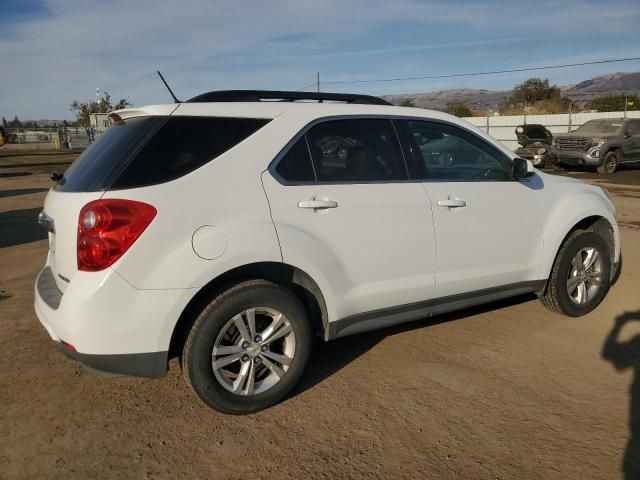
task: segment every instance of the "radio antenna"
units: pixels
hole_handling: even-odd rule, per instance
[[[159,70],[157,72],[160,78],[169,92],[173,99],[175,103],[181,103],[181,101],[176,97],[174,93],[171,89],[167,83]]]

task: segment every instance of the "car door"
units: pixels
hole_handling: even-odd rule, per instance
[[[429,299],[433,295],[435,249],[431,207],[419,182],[409,181],[403,155],[391,120],[376,118],[343,118],[321,121],[308,127],[290,143],[263,174],[263,181],[282,251],[283,261],[302,269],[318,283],[325,297],[330,320],[342,319],[348,316]]]
[[[523,282],[535,281],[539,279],[542,256],[542,217],[536,189],[542,188],[540,177],[534,177],[521,181],[512,180],[509,161],[502,152],[478,135],[462,127],[442,122],[409,120],[404,126],[417,171],[432,205],[436,242],[436,282],[434,297],[442,297],[484,290],[496,287],[514,287]]]

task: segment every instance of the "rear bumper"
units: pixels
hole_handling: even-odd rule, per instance
[[[74,350],[64,343],[59,341],[55,342],[64,354],[68,357],[76,361],[88,369],[101,373],[135,376],[150,378],[160,378],[166,374],[168,358],[168,352],[157,352],[145,353],[105,355],[80,353]]]
[[[50,268],[46,266],[40,273],[36,281],[34,307],[39,320],[51,337],[67,356],[92,369],[110,373],[157,378],[166,374],[169,346],[174,327],[181,313],[191,297],[193,290],[137,290],[111,269],[100,272],[77,272],[63,293],[57,287]]]

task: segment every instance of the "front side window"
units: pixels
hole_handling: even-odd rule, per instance
[[[362,182],[406,180],[408,177],[401,150],[391,121],[382,119],[346,119],[344,120],[333,120],[320,123],[311,128],[306,135],[316,169],[319,182]]]
[[[504,155],[490,144],[461,128],[442,123],[411,120],[407,122],[417,148],[413,148],[414,154],[422,158],[417,159],[424,163],[429,179],[456,181],[486,181],[507,180],[508,178]]]

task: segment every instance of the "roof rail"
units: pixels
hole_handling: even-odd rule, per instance
[[[355,104],[388,105],[392,104],[378,97],[366,95],[335,93],[322,93],[290,91],[248,90],[224,90],[205,93],[192,98],[186,102],[191,103],[216,102],[248,102],[271,101],[296,102],[297,101],[317,101],[321,103],[325,101],[334,102],[341,102]]]

